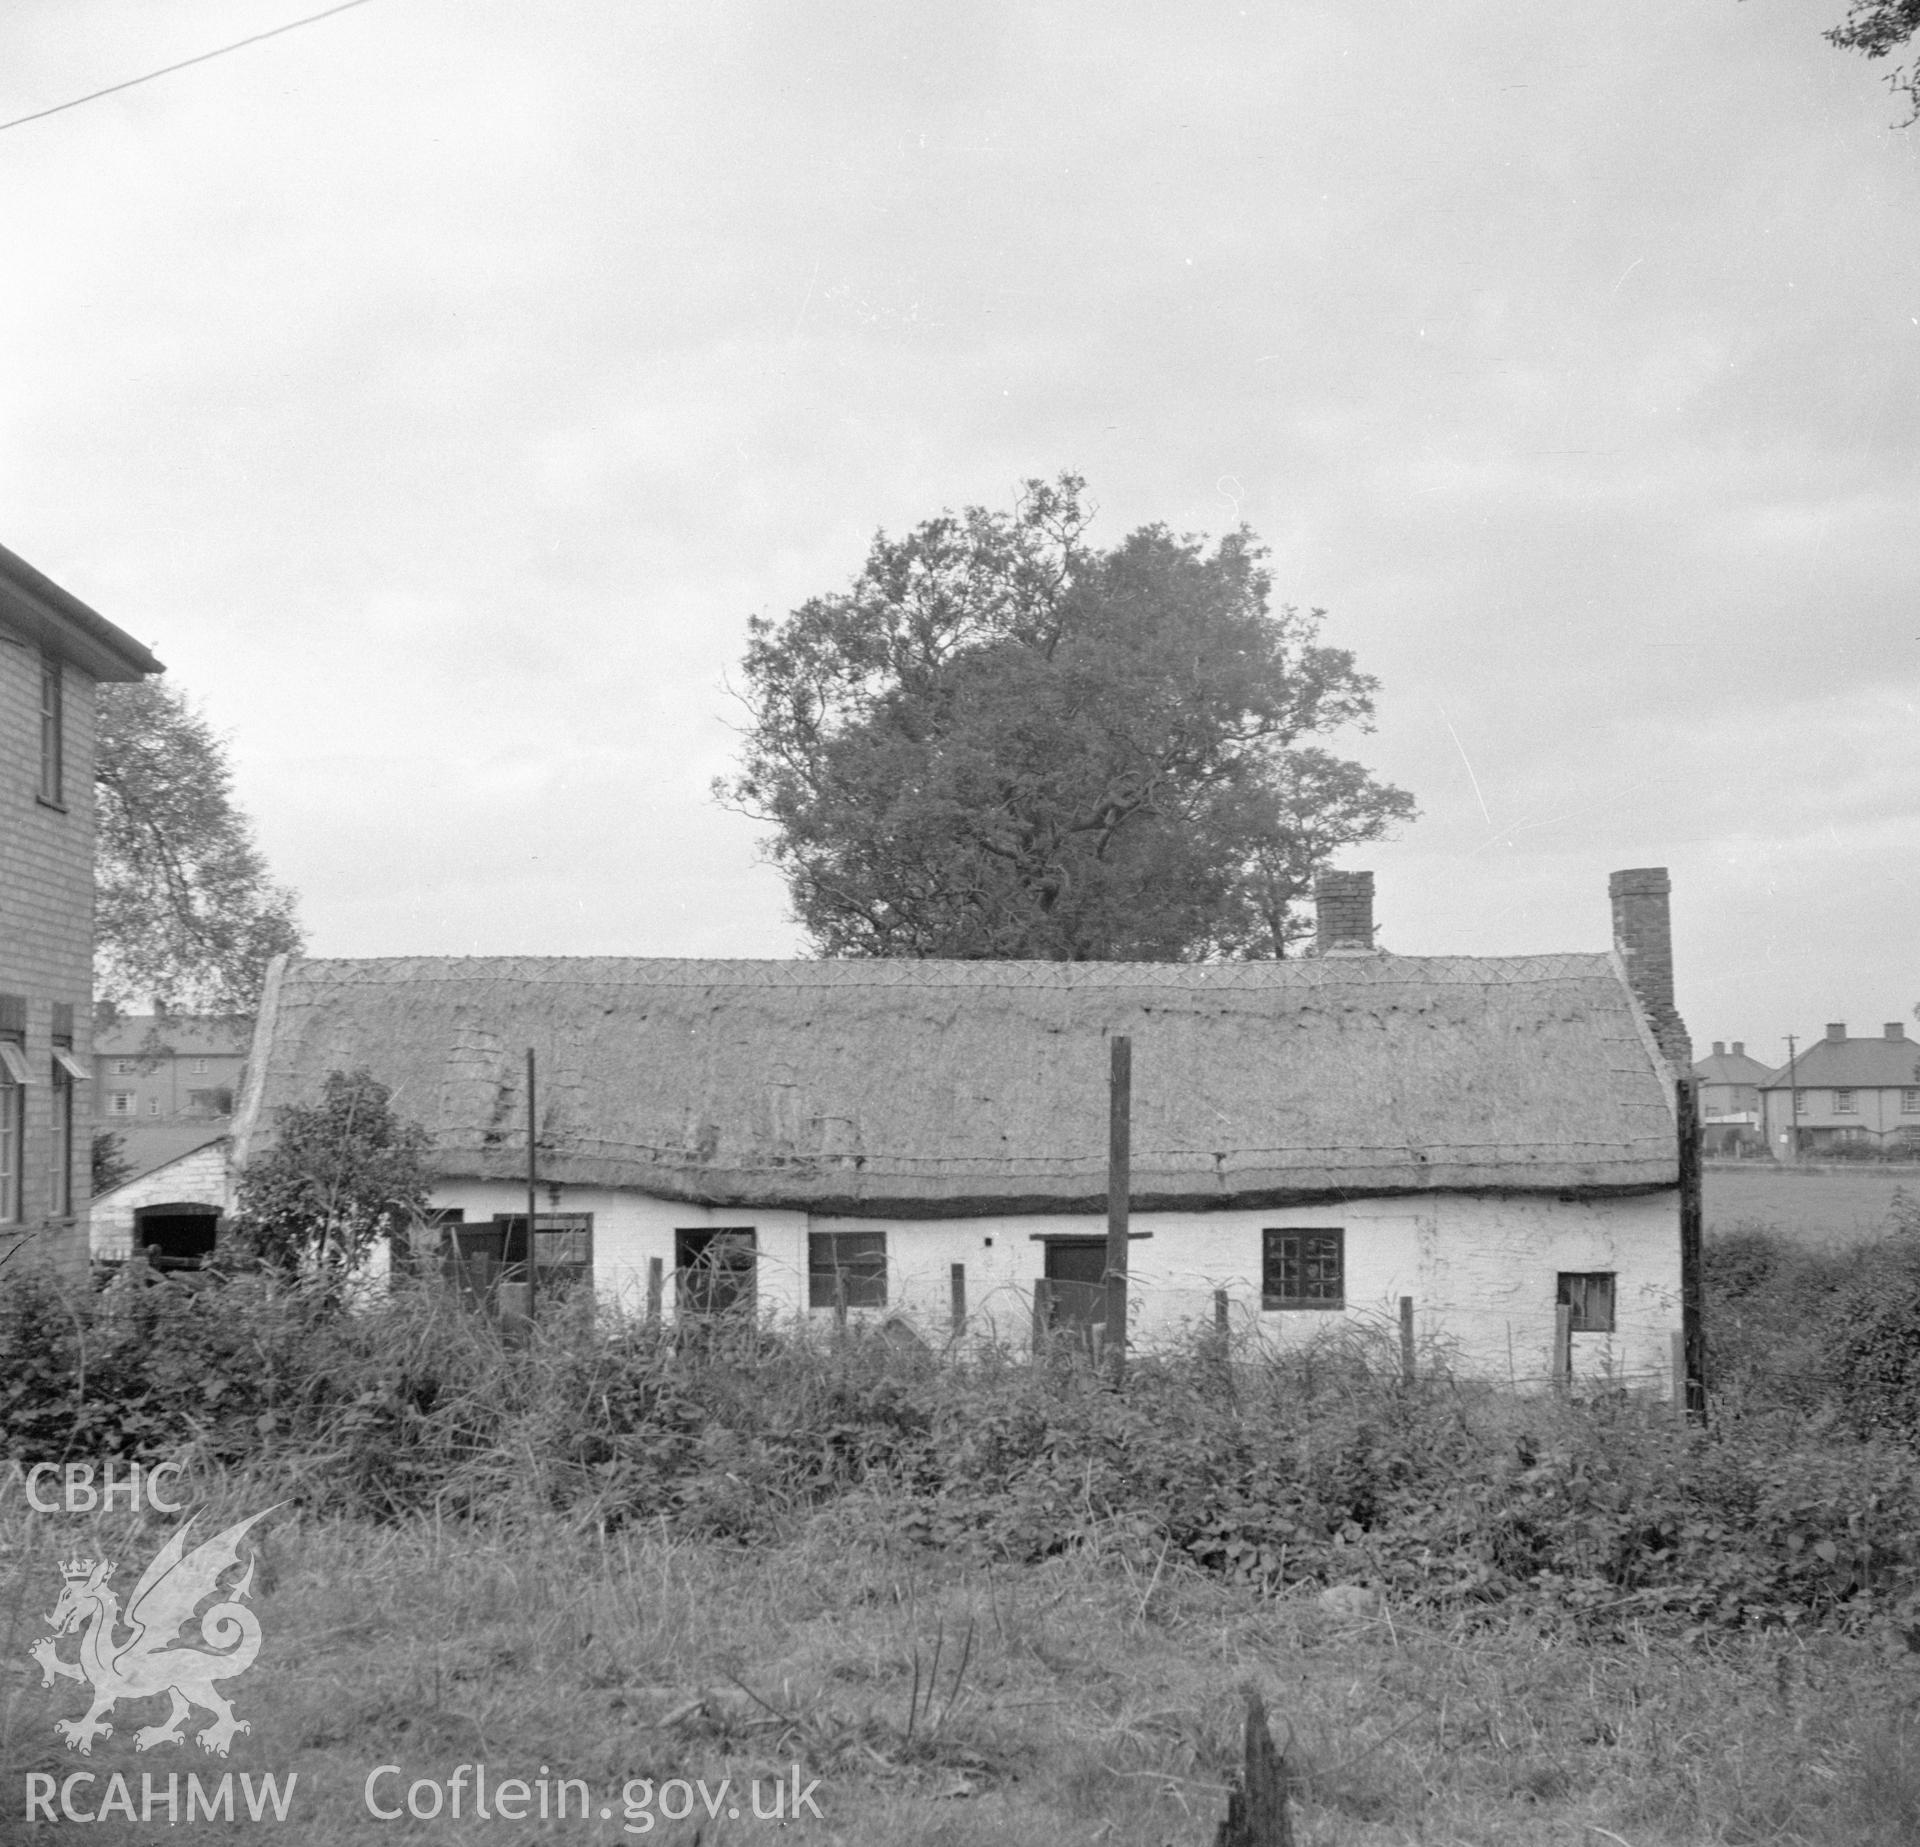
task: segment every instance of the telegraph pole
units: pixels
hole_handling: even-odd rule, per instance
[[[1790,1094],[1789,1146],[1791,1155],[1797,1160],[1800,1150],[1799,1134],[1800,1129],[1798,1120],[1800,1109],[1796,1067],[1797,1051],[1795,1034],[1788,1034],[1789,1060],[1788,1070]]]
[[[1127,1337],[1130,1156],[1131,1038],[1117,1035],[1111,1041],[1110,1084],[1110,1130],[1106,1268],[1106,1308],[1105,1341],[1115,1379],[1124,1374]]]

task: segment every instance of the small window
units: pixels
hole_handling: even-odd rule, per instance
[[[1573,1332],[1614,1332],[1615,1273],[1563,1273],[1557,1275],[1556,1304],[1571,1309],[1570,1327]]]
[[[1795,1115],[1808,1113],[1809,1105],[1807,1093],[1797,1090],[1793,1094],[1792,1104],[1793,1112]]]
[[[135,1112],[135,1097],[133,1092],[119,1090],[107,1092],[108,1114],[116,1116],[132,1116]]]
[[[38,793],[42,801],[59,806],[64,800],[64,694],[62,666],[58,658],[50,654],[42,656],[40,706],[40,773]]]
[[[147,1105],[147,1114],[151,1117],[158,1117],[161,1113],[161,1100],[157,1095],[149,1098]]]
[[[190,1071],[195,1075],[205,1075],[208,1069],[208,1060],[204,1057],[196,1057],[191,1062]]]
[[[133,1075],[137,1073],[137,1061],[130,1058],[116,1058],[113,1062],[113,1073],[120,1076]]]
[[[1263,1230],[1262,1308],[1267,1309],[1340,1309],[1344,1307],[1344,1228],[1274,1229]]]
[[[1856,1095],[1854,1089],[1837,1089],[1834,1094],[1834,1109],[1837,1114],[1857,1114]]]
[[[884,1308],[887,1300],[887,1265],[885,1231],[859,1232],[809,1233],[809,1305],[813,1308]]]
[[[1920,1088],[1903,1088],[1901,1092],[1900,1111],[1904,1114],[1920,1114]]]

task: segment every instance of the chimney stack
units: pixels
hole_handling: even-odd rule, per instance
[[[1740,1057],[1745,1056],[1744,1047],[1744,1042],[1734,1041],[1731,1048],[1733,1056]]]
[[[1663,1055],[1683,1076],[1693,1063],[1690,1039],[1675,1006],[1669,896],[1672,885],[1666,867],[1620,869],[1609,876],[1615,951],[1622,959],[1630,986],[1646,1014]]]
[[[1847,1031],[1844,1023],[1833,1022],[1826,1024],[1825,1035],[1826,1040],[1831,1043],[1844,1043],[1847,1037]]]
[[[1370,871],[1323,870],[1316,875],[1314,890],[1316,922],[1315,955],[1374,953],[1373,922],[1374,876]]]
[[[1726,1049],[1724,1043],[1716,1041],[1712,1043],[1712,1055],[1717,1057],[1724,1055]]]
[[[1904,1026],[1902,1022],[1886,1022],[1884,1029],[1885,1038],[1889,1040],[1904,1040]]]

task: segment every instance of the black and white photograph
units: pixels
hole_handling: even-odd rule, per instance
[[[556,0],[13,0],[0,32],[0,1841],[832,1842],[838,1847],[1912,1847],[1920,1806],[1920,0],[1103,4]]]

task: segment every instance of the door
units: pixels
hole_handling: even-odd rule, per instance
[[[1045,1244],[1045,1274],[1049,1284],[1050,1326],[1056,1329],[1070,1329],[1091,1338],[1095,1329],[1104,1330],[1107,1311],[1107,1248],[1104,1238],[1050,1239]]]
[[[677,1302],[682,1315],[711,1316],[737,1311],[752,1315],[755,1301],[755,1233],[752,1228],[678,1229],[675,1236]]]

